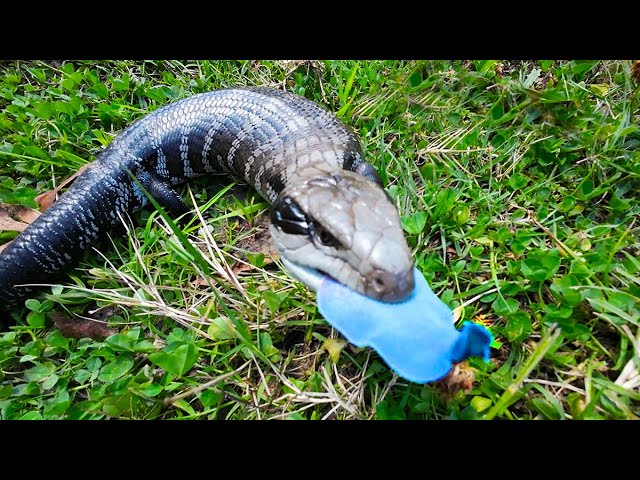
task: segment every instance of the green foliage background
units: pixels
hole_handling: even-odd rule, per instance
[[[235,196],[220,190],[229,179],[201,179],[189,187],[209,229],[196,224],[181,230],[152,209],[137,213],[126,231],[116,232],[93,252],[57,286],[11,312],[15,325],[0,335],[0,419],[70,418],[75,419],[121,418],[302,419],[338,418],[381,419],[501,418],[512,419],[632,419],[639,415],[638,340],[640,284],[638,252],[639,174],[638,88],[628,61],[475,61],[20,61],[0,63],[0,203],[37,207],[34,199],[91,160],[122,128],[154,109],[190,94],[235,85],[270,85],[291,90],[326,106],[356,129],[370,162],[376,166],[398,208],[417,264],[440,297],[452,307],[463,305],[463,319],[486,323],[497,338],[488,365],[472,358],[453,381],[419,386],[395,377],[372,350],[347,347],[317,312],[313,294],[266,262],[262,252],[247,252],[241,241],[257,233],[267,205],[251,191],[233,186]],[[84,316],[95,310],[102,312],[113,334],[102,340],[66,338],[53,322],[69,312]],[[231,255],[248,259],[251,266],[238,274],[238,285],[211,267],[210,257],[236,264]],[[222,251],[219,255],[204,245],[209,231]],[[469,390],[458,388],[472,371],[475,377]],[[12,239],[16,232],[0,232],[0,244]]]

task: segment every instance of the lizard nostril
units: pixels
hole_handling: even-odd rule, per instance
[[[383,293],[389,289],[389,284],[388,275],[384,272],[380,271],[376,271],[371,277],[370,282],[375,291],[379,293]]]
[[[397,274],[380,270],[375,270],[369,274],[368,281],[369,293],[372,297],[385,302],[396,302],[404,300],[414,290],[414,285],[413,268],[411,270]]]

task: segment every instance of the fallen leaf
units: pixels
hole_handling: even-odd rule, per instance
[[[61,189],[65,188],[77,178],[90,164],[88,163],[80,168],[77,172],[61,182],[55,189],[43,193],[35,197],[35,201],[39,204],[40,208],[40,212],[43,212],[49,208],[55,201]]]
[[[201,277],[199,277],[190,284],[194,287],[205,287],[209,286],[210,281],[208,279]]]
[[[328,353],[333,363],[337,363],[339,359],[342,349],[346,346],[348,342],[342,339],[336,339],[328,338],[323,342],[322,346]]]
[[[213,338],[217,340],[224,340],[236,338],[237,335],[235,326],[233,324],[227,317],[222,316],[212,319],[210,324],[206,332]]]
[[[31,208],[18,205],[8,205],[0,204],[0,231],[10,231],[23,232],[41,213]],[[7,243],[0,245],[0,253],[9,246],[12,241],[7,242]]]
[[[19,205],[10,205],[0,204],[0,231],[13,231],[22,232],[43,212],[53,204],[60,190],[66,187],[72,182],[90,165],[88,164],[79,169],[76,173],[66,179],[57,187],[53,190],[38,195],[35,199],[40,208],[40,211],[27,207]],[[10,242],[0,245],[0,253],[8,246]]]
[[[8,205],[10,213],[21,221],[25,223],[30,224],[41,215],[39,211],[29,207],[21,206],[17,205],[13,205],[9,207]]]
[[[3,215],[0,210],[0,230],[9,231],[16,231],[21,232],[29,225],[25,223],[17,221]]]
[[[631,69],[631,75],[634,80],[639,81],[640,81],[640,60],[635,60],[632,62]]]
[[[12,205],[0,204],[0,231],[3,230],[16,231],[21,232],[41,214],[38,211],[28,207],[17,205]]]
[[[116,330],[108,328],[106,323],[102,321],[78,317],[72,318],[65,315],[57,314],[52,314],[51,317],[63,336],[70,338],[89,338],[101,340],[118,332]]]
[[[462,390],[466,393],[472,389],[475,376],[475,370],[465,361],[455,364],[449,373],[439,381],[435,382],[435,386],[444,393],[449,396],[453,396],[457,391]]]
[[[40,211],[43,212],[51,206],[57,198],[58,190],[56,187],[56,189],[45,192],[35,197],[35,201],[39,204]]]

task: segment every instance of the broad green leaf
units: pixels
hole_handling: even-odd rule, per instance
[[[272,340],[270,334],[267,332],[260,332],[260,344],[261,350],[267,358],[268,358],[273,362],[278,362],[281,358],[281,353],[277,348],[273,346]]]
[[[531,400],[535,408],[547,419],[557,420],[565,418],[565,412],[561,401],[549,391],[538,384],[533,384],[533,389],[541,393],[544,398],[536,397]]]
[[[103,363],[101,358],[94,356],[95,357],[91,357],[86,361],[85,365],[88,370],[92,372],[96,371],[101,367]]]
[[[479,396],[474,396],[469,404],[479,413],[487,409],[493,404],[492,400],[485,397]]]
[[[531,333],[532,325],[530,317],[523,311],[518,311],[509,315],[508,315],[506,324],[504,330],[505,335],[510,342],[518,342],[524,340]]]
[[[215,391],[211,389],[207,389],[199,393],[198,397],[200,401],[205,408],[209,408],[215,404],[217,404],[223,399],[223,393]]]
[[[79,369],[74,373],[73,377],[74,381],[81,385],[88,381],[92,376],[92,372],[89,371],[85,369]]]
[[[149,360],[161,368],[174,375],[179,377],[191,369],[197,360],[198,356],[195,346],[191,343],[183,344],[176,345],[169,344],[163,351],[153,353],[148,356]]]
[[[478,60],[473,62],[474,64],[475,69],[479,72],[493,72],[495,66],[498,62],[495,60]]]
[[[116,78],[112,79],[112,85],[114,90],[120,92],[125,91],[129,89],[129,76],[128,74],[124,74],[121,78]]]
[[[184,399],[178,399],[172,404],[175,406],[179,408],[184,411],[190,415],[196,415],[196,412],[192,406]]]
[[[610,86],[606,84],[593,84],[589,85],[589,90],[593,93],[599,96],[604,97],[608,92],[610,88]]]
[[[499,101],[495,102],[489,110],[488,115],[491,119],[496,120],[500,119],[504,114],[504,109],[503,107],[499,99]]]
[[[571,317],[573,313],[573,309],[569,306],[564,304],[557,305],[549,304],[545,306],[546,314],[551,318],[562,318],[566,319]]]
[[[263,290],[261,293],[271,312],[277,312],[283,300],[287,296],[284,293],[284,297],[270,290]]]
[[[565,102],[571,99],[570,95],[565,89],[564,85],[559,85],[545,90],[539,97],[542,102],[547,103],[556,103]]]
[[[71,339],[65,337],[61,334],[59,330],[54,330],[47,335],[44,339],[45,343],[50,346],[60,348],[68,348]]]
[[[609,201],[609,205],[612,209],[616,211],[623,212],[631,208],[631,203],[624,199],[613,195]]]
[[[403,216],[401,219],[401,223],[403,228],[407,233],[411,234],[416,235],[422,232],[426,225],[427,217],[427,213],[423,211],[418,211],[408,216]]]
[[[484,236],[473,239],[475,242],[481,245],[487,245],[491,247],[493,247],[493,240],[492,240],[488,237]]]
[[[162,385],[156,384],[154,383],[139,389],[143,394],[150,397],[154,397],[156,396],[163,391],[164,387]]]
[[[437,170],[435,165],[431,162],[427,162],[420,168],[420,172],[424,179],[430,182],[435,182],[437,178],[436,172]]]
[[[56,369],[55,365],[51,362],[47,362],[42,364],[39,364],[25,371],[25,377],[30,381],[39,381],[51,375]]]
[[[0,399],[10,397],[13,391],[13,387],[10,385],[3,385],[1,386],[0,387]]]
[[[69,393],[65,390],[61,390],[54,398],[46,402],[44,410],[44,415],[47,417],[58,416],[63,414],[69,408],[70,404],[70,398]]]
[[[105,99],[109,97],[109,91],[106,85],[102,84],[103,83],[99,83],[93,86],[88,90],[94,93],[97,97]]]
[[[137,352],[148,353],[156,351],[156,347],[154,345],[150,340],[144,339],[139,341],[138,341],[134,344],[133,349],[133,351]]]
[[[520,307],[520,303],[516,299],[510,298],[503,299],[502,297],[497,297],[495,301],[492,303],[492,307],[496,314],[501,315],[509,315],[514,313],[518,311]]]
[[[452,210],[456,202],[456,192],[451,188],[445,188],[437,192],[436,199],[436,204],[434,210],[434,217],[437,219],[441,219],[447,216],[448,212]]]
[[[48,390],[55,386],[59,379],[59,377],[57,374],[53,373],[42,382],[42,387],[44,390]]]
[[[34,328],[41,328],[45,326],[46,321],[45,314],[41,312],[31,311],[27,316],[27,321],[30,326]]]
[[[222,317],[217,317],[211,320],[211,323],[207,329],[207,333],[213,338],[217,340],[224,340],[231,339],[236,337],[236,332],[235,327],[231,321],[227,317],[221,316]]]
[[[539,69],[534,68],[528,75],[524,82],[523,81],[523,86],[526,88],[530,88],[540,76],[541,70]]]
[[[465,205],[461,205],[456,207],[455,207],[452,213],[452,218],[457,225],[460,226],[465,225],[469,221],[470,217],[470,209]]]
[[[571,62],[571,71],[577,75],[581,75],[589,71],[597,65],[600,61],[588,60],[577,60]]]
[[[35,68],[27,67],[26,70],[32,75],[40,82],[45,83],[47,79],[47,76],[45,70],[40,68]]]
[[[37,312],[40,311],[41,302],[39,300],[35,299],[28,299],[26,300],[25,301],[25,305],[29,310]]]
[[[558,209],[563,212],[567,212],[571,210],[575,207],[576,203],[576,201],[575,197],[571,196],[565,196],[561,202],[558,206]]]
[[[538,397],[531,400],[534,408],[543,415],[546,419],[555,420],[559,420],[561,417],[557,411],[551,403],[547,400],[543,398]]]
[[[36,411],[33,411],[25,413],[22,417],[18,418],[21,420],[43,420],[43,418],[40,412]]]
[[[130,356],[123,354],[124,355],[119,355],[113,360],[102,367],[98,376],[99,381],[110,383],[114,381],[126,374],[133,366],[134,362]]]
[[[258,268],[262,268],[264,266],[265,260],[265,255],[262,253],[252,254],[251,252],[247,252],[247,258],[252,265]]]
[[[119,333],[112,335],[105,339],[105,343],[111,347],[115,351],[133,351],[133,347],[135,340],[131,338],[127,335],[122,333]]]
[[[404,409],[398,402],[389,400],[384,400],[376,405],[376,413],[378,418],[382,420],[406,420],[406,415]]]
[[[509,178],[508,183],[512,189],[517,190],[524,188],[529,182],[529,178],[521,173],[515,173]]]

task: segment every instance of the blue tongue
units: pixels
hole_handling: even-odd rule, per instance
[[[347,340],[359,347],[371,346],[399,376],[417,383],[424,383],[434,381],[446,375],[454,364],[472,356],[479,356],[488,361],[492,336],[483,326],[467,322],[460,331],[454,327],[452,310],[433,293],[424,277],[418,269],[414,267],[415,279],[415,290],[405,301],[398,303],[384,303],[361,295],[327,277],[324,278],[317,292],[317,303],[320,312],[328,322],[342,333]]]

